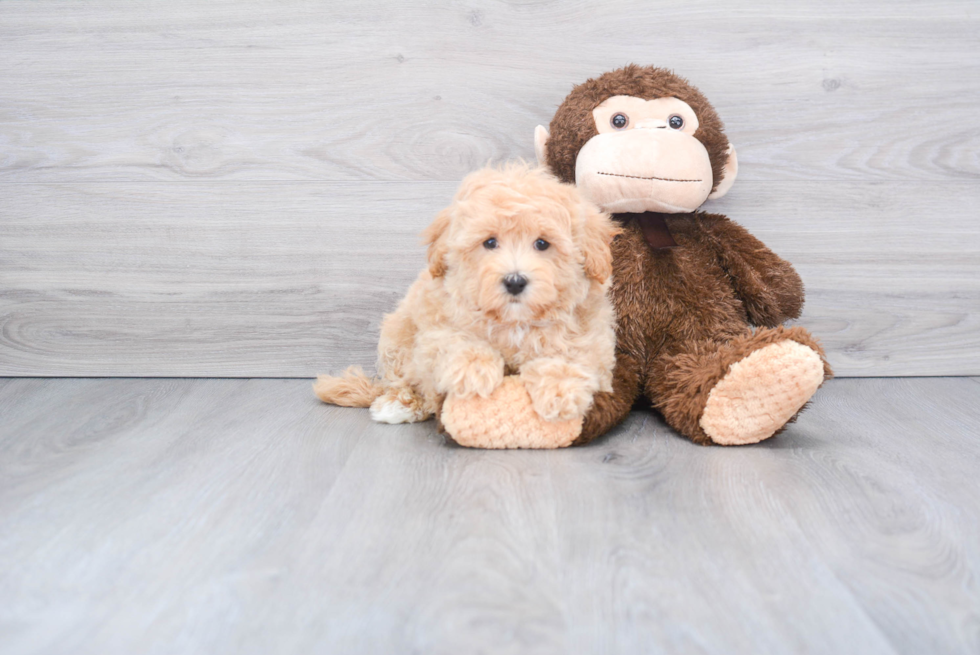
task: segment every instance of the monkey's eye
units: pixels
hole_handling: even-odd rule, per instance
[[[490,238],[483,242],[483,245],[486,249],[491,250],[497,248],[498,244],[496,238]]]
[[[668,123],[671,128],[679,130],[684,126],[684,122],[683,118],[677,115],[674,115],[669,118]]]
[[[616,129],[623,129],[627,127],[629,123],[628,116],[622,113],[617,113],[611,117],[610,124]]]
[[[534,242],[534,246],[536,250],[541,251],[545,251],[550,247],[550,243],[543,239],[539,238]]]

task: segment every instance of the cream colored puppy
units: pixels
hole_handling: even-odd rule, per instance
[[[537,411],[547,421],[583,417],[597,391],[611,391],[615,343],[613,308],[607,296],[611,273],[610,243],[618,230],[607,216],[583,198],[574,186],[562,184],[544,170],[513,163],[500,169],[486,168],[466,177],[452,202],[422,234],[428,246],[428,263],[394,313],[384,317],[379,345],[378,379],[371,379],[356,369],[349,369],[343,378],[320,376],[313,388],[322,401],[345,406],[370,406],[373,419],[388,423],[417,422],[438,413],[446,394],[490,396],[506,375],[519,373]]]

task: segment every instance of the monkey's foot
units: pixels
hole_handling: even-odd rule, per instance
[[[783,340],[763,347],[731,365],[726,374],[710,392],[699,423],[704,432],[716,443],[723,445],[740,445],[756,443],[774,435],[791,419],[796,415],[824,381],[824,364],[819,354],[809,347],[792,340]]]
[[[489,398],[474,396],[465,398],[449,395],[444,402],[440,419],[451,438],[459,445],[474,448],[499,449],[523,448],[540,449],[565,447],[571,444],[581,432],[582,418],[546,422],[534,409],[530,395],[519,376],[507,376]]]

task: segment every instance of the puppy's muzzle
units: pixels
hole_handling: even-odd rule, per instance
[[[503,278],[503,284],[509,294],[516,296],[520,295],[528,284],[528,279],[524,276],[516,273],[512,273]]]

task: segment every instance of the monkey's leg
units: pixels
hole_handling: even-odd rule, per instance
[[[568,445],[580,445],[587,443],[616,425],[627,415],[640,391],[640,367],[637,359],[617,350],[617,360],[613,375],[613,393],[596,393],[591,407],[584,418],[581,431],[570,444],[566,441],[549,447]],[[499,388],[492,397],[483,401],[485,405],[481,414],[498,415],[501,419],[493,422],[489,431],[497,430],[525,410],[533,412],[530,397],[524,393],[526,408],[508,394],[501,395]],[[472,424],[472,416],[464,407],[467,403],[454,403],[451,407],[443,406],[437,416],[439,430],[449,442],[460,443],[445,427],[450,424],[458,426]],[[516,441],[522,443],[554,441],[555,435],[565,439],[558,424],[546,424],[544,429],[535,433],[532,427],[532,437],[523,436]],[[484,438],[488,433],[486,429],[480,428],[476,441],[484,440],[480,447],[499,447],[500,439],[494,438],[492,443]],[[474,443],[473,435],[457,435],[470,446]],[[519,447],[542,447],[522,445]],[[499,405],[503,398],[503,406]]]
[[[776,434],[795,418],[822,383],[833,375],[821,347],[804,328],[761,328],[723,342],[694,341],[683,344],[680,349],[655,361],[647,381],[646,393],[671,426],[698,444],[741,445],[759,442]]]
[[[571,445],[584,445],[616,426],[627,416],[641,391],[640,382],[641,365],[636,357],[617,348],[615,368],[613,372],[613,391],[595,393],[592,405],[585,417],[581,434]]]

